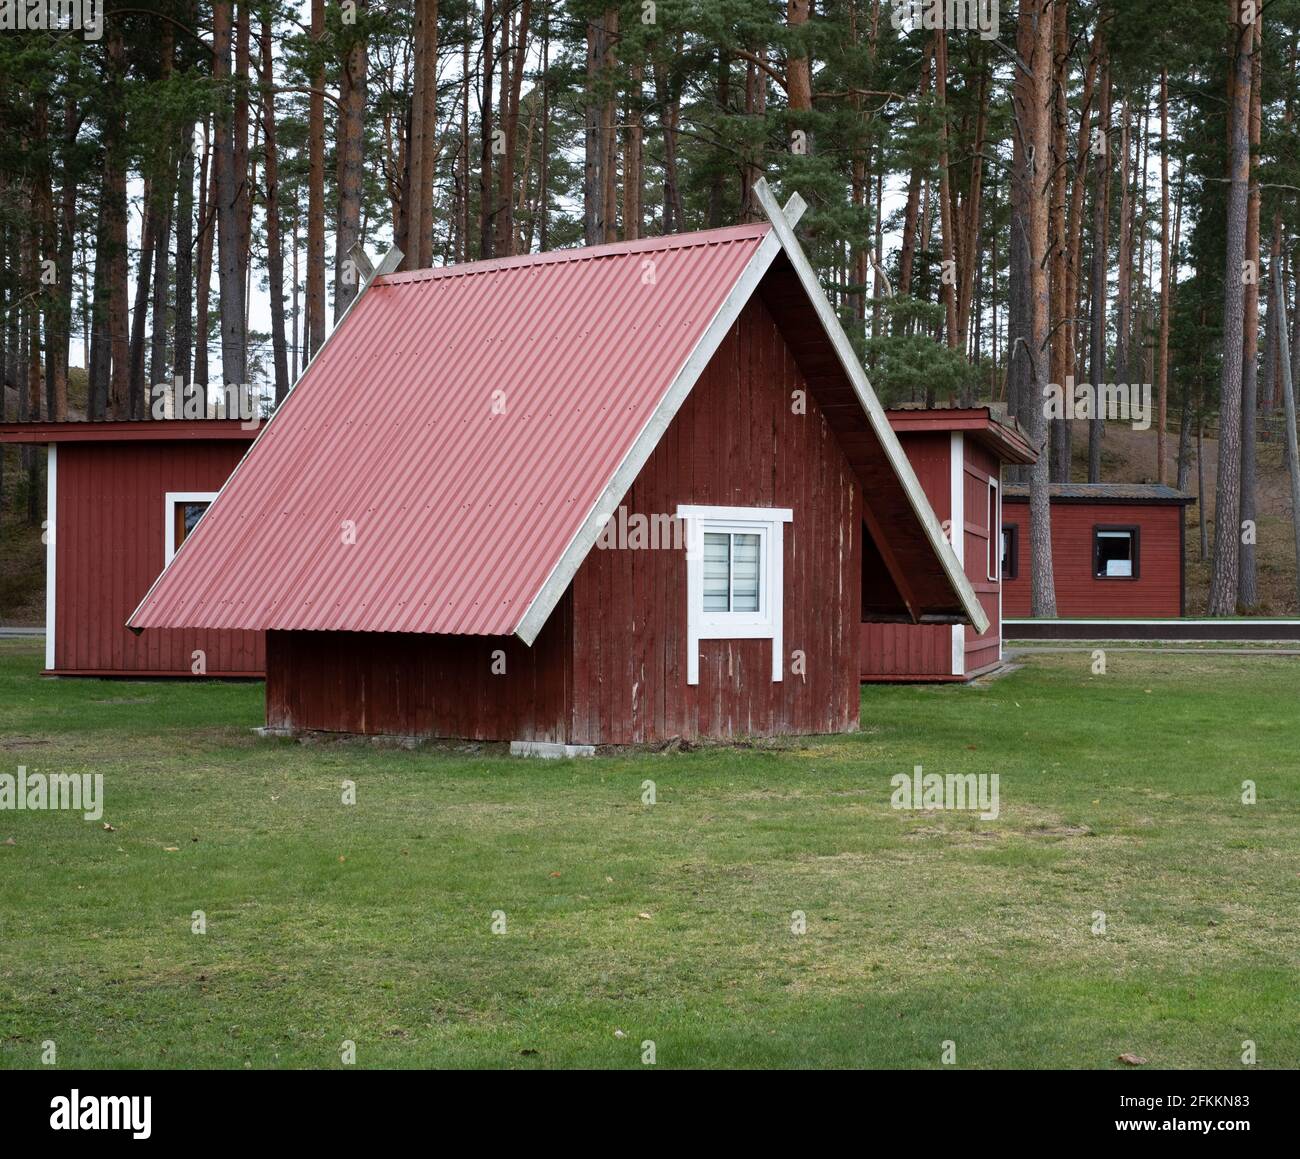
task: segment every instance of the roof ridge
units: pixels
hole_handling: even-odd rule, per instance
[[[764,222],[608,243],[473,261],[378,276],[375,285],[400,285],[458,277],[466,277],[517,268],[584,261],[671,249],[678,250],[753,240],[766,234],[772,227]]]

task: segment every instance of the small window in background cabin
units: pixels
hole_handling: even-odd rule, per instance
[[[174,504],[174,548],[178,550],[210,505],[208,501],[179,501]]]
[[[1018,574],[1018,524],[1007,524],[1002,526],[1001,533],[1001,578],[1006,579],[1015,579]]]
[[[704,536],[703,575],[703,610],[710,613],[758,612],[760,607],[761,538],[758,534],[706,532]]]
[[[1100,578],[1135,578],[1137,558],[1135,532],[1131,529],[1096,529],[1095,534],[1095,577]]]

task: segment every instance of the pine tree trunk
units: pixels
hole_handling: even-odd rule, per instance
[[[114,116],[114,123],[106,134],[105,181],[108,282],[108,347],[111,368],[108,381],[108,412],[114,419],[126,418],[129,384],[128,242],[127,221],[127,145],[124,139],[124,125]],[[106,34],[114,98],[111,107],[116,110],[124,108],[121,93],[127,66],[120,28],[115,30],[110,22]]]
[[[602,123],[601,137],[605,151],[603,197],[604,242],[613,242],[618,238],[617,188],[618,166],[618,145],[616,127],[617,111],[615,78],[617,67],[616,49],[619,42],[619,9],[612,7],[606,11],[604,74],[607,80],[604,92],[604,102],[601,115]]]
[[[809,54],[803,43],[796,41],[790,49],[787,62],[787,97],[789,109],[793,112],[804,112],[812,110],[811,66]],[[807,26],[811,15],[811,0],[787,0],[787,26],[790,32],[796,34]]]
[[[1162,67],[1160,87],[1161,163],[1161,259],[1159,361],[1156,474],[1157,482],[1162,484],[1166,481],[1167,467],[1166,439],[1171,295],[1170,206],[1168,152],[1168,69]]]
[[[1032,393],[1020,416],[1039,458],[1030,468],[1030,512],[1031,614],[1035,617],[1055,617],[1056,607],[1051,549],[1050,480],[1045,402],[1049,370],[1049,332],[1050,298],[1048,282],[1049,233],[1049,204],[1052,182],[1050,158],[1053,0],[1022,0],[1018,12],[1018,43],[1020,60],[1013,106],[1018,133],[1027,144],[1025,183],[1028,195],[1026,240],[1029,258],[1029,306],[1028,327]]]
[[[324,101],[325,70],[323,54],[312,74],[312,91],[309,98],[308,133],[309,169],[308,188],[306,275],[306,361],[310,360],[323,343],[326,335],[325,312],[324,164],[325,142]],[[311,0],[310,33],[314,51],[320,53],[324,30],[324,0]]]
[[[585,140],[583,190],[584,214],[584,241],[587,246],[598,244],[605,239],[604,206],[605,166],[608,153],[603,138],[603,124],[601,90],[606,81],[602,74],[606,50],[606,23],[603,15],[598,19],[588,20],[586,28]]]
[[[214,157],[217,195],[216,199],[219,305],[222,357],[222,381],[227,384],[242,384],[247,381],[246,366],[244,287],[240,235],[241,196],[236,165],[236,150],[232,112],[226,105],[230,80],[232,33],[230,0],[217,0],[214,4],[214,76],[222,103],[215,115]]]
[[[172,208],[175,184],[176,156],[174,148],[169,144],[163,186],[158,192],[158,207],[154,242],[153,299],[151,310],[151,344],[149,374],[145,381],[146,388],[153,384],[169,382],[169,365],[167,357],[168,261],[172,228]],[[143,417],[149,418],[150,410],[147,391]]]
[[[1126,94],[1121,106],[1121,135],[1119,167],[1120,191],[1117,286],[1115,309],[1116,344],[1115,349],[1115,381],[1120,384],[1130,383],[1129,356],[1130,352],[1131,300],[1133,252],[1133,208],[1132,183],[1129,175],[1132,115],[1129,98]]]
[[[234,74],[234,98],[233,117],[231,122],[236,240],[236,265],[241,292],[241,313],[240,337],[244,352],[241,364],[247,366],[247,312],[251,247],[252,204],[249,147],[249,104],[248,89],[250,66],[250,0],[243,0],[236,6]]]
[[[175,308],[173,350],[173,376],[189,382],[192,366],[193,324],[192,318],[193,300],[194,190],[195,170],[193,146],[195,123],[189,122],[182,126],[179,144],[179,163],[176,214]]]
[[[270,302],[274,376],[275,403],[277,407],[283,402],[291,386],[288,369],[285,328],[284,266],[281,237],[279,195],[279,163],[276,133],[272,48],[273,40],[273,21],[268,11],[263,11],[261,27],[261,75],[265,157],[265,207],[268,287]]]
[[[1068,119],[1067,94],[1069,71],[1068,0],[1058,0],[1053,12],[1051,146],[1052,154],[1051,202],[1049,219],[1050,239],[1050,317],[1051,335],[1050,382],[1063,389],[1072,370],[1069,345],[1069,337],[1072,326],[1068,318],[1068,257],[1066,203],[1068,168],[1067,141]],[[1070,422],[1067,417],[1052,421],[1050,479],[1059,482],[1068,481],[1070,469]]]
[[[155,190],[151,181],[147,179],[144,183],[144,210],[140,250],[130,331],[128,407],[128,417],[135,420],[142,418],[144,395],[146,329],[158,218]]]
[[[521,89],[528,49],[528,28],[531,16],[531,0],[522,0],[512,40],[509,35],[511,21],[503,19],[503,72],[501,86],[503,148],[499,178],[499,211],[496,226],[496,253],[500,256],[512,256],[518,248],[514,208],[516,196],[515,183]],[[525,185],[527,180],[527,165],[522,174]]]
[[[1238,9],[1233,1],[1230,43],[1235,46],[1228,120],[1229,182],[1222,338],[1222,359],[1220,401],[1220,430],[1215,507],[1215,528],[1208,613],[1213,616],[1233,615],[1237,608],[1239,577],[1241,422],[1243,387],[1244,299],[1241,266],[1245,255],[1250,173],[1249,131],[1253,45],[1253,22],[1236,23]]]
[[[194,383],[204,386],[210,382],[209,355],[210,308],[210,288],[216,230],[215,225],[217,193],[215,157],[211,137],[205,137],[205,150],[201,164],[199,185],[200,197],[199,213],[198,264],[195,308]]]
[[[482,48],[482,83],[480,91],[481,134],[480,147],[480,213],[479,217],[480,259],[492,257],[492,246],[493,200],[492,155],[493,122],[492,109],[494,49],[492,32],[493,26],[493,0],[484,0]]]
[[[623,170],[624,174],[623,192],[624,198],[623,216],[624,234],[626,241],[640,238],[642,231],[643,153],[642,85],[644,74],[644,64],[638,59],[629,70],[630,83],[626,121]]]
[[[364,35],[357,33],[354,25],[340,61],[340,115],[338,137],[338,167],[337,171],[338,209],[336,233],[334,297],[334,318],[335,324],[358,294],[360,277],[351,257],[352,248],[361,241],[360,229],[363,173],[363,141],[368,61],[367,44]],[[358,16],[364,19],[365,9],[364,0],[359,0]]]
[[[939,119],[939,179],[940,224],[943,267],[941,274],[941,284],[945,310],[945,329],[947,345],[951,349],[960,349],[960,337],[957,324],[957,278],[954,231],[954,214],[952,210],[949,165],[949,149],[948,110],[946,100],[946,79],[948,67],[946,30],[937,29],[935,33],[935,80],[936,112]]]
[[[1111,88],[1109,57],[1104,54],[1100,87],[1098,135],[1096,139],[1100,152],[1094,151],[1095,167],[1090,305],[1090,342],[1089,377],[1095,389],[1105,382],[1108,238],[1111,173],[1109,136],[1110,128]],[[1088,482],[1099,483],[1101,472],[1101,446],[1103,427],[1101,419],[1094,413],[1089,423],[1088,466]]]
[[[923,167],[919,157],[914,161],[909,177],[901,242],[897,291],[900,296],[906,296],[911,293],[921,191],[923,176]],[[932,38],[923,50],[918,88],[918,103],[924,102],[928,94],[933,64],[934,42]]]
[[[1251,180],[1248,198],[1245,253],[1255,272],[1244,287],[1241,461],[1241,480],[1238,603],[1242,608],[1254,608],[1258,603],[1258,581],[1256,565],[1256,419],[1258,404],[1258,324],[1260,253],[1260,191],[1258,179],[1258,151],[1261,137],[1262,105],[1262,11],[1256,20],[1253,45],[1249,136]]]

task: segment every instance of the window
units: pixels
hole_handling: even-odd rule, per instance
[[[1001,562],[1005,551],[995,534],[995,529],[999,526],[1000,512],[998,481],[990,476],[988,484],[987,518],[986,525],[988,532],[987,557],[987,579],[997,581],[1002,573]]]
[[[1139,530],[1137,526],[1095,525],[1094,530],[1094,577],[1101,579],[1137,579],[1139,575]]]
[[[761,581],[760,572],[762,535],[758,533],[709,531],[704,533],[703,584],[703,606],[705,612],[758,612],[760,607]]]
[[[193,531],[211,503],[216,498],[217,492],[169,492],[165,495],[164,518],[165,546],[165,564],[169,564],[183,543]]]
[[[1019,533],[1018,523],[1003,524],[1001,531],[1001,575],[1003,579],[1013,579],[1018,577]]]
[[[687,523],[687,683],[699,684],[699,641],[706,639],[772,639],[772,680],[782,681],[782,591],[783,527],[793,518],[791,509],[679,506],[676,516]]]

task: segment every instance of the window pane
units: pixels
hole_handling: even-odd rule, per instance
[[[705,532],[704,537],[703,574],[703,604],[705,612],[725,612],[729,610],[730,571],[729,560],[729,536],[724,533]]]
[[[759,548],[760,536],[756,534],[736,534],[732,537],[733,587],[733,612],[757,612],[759,608]]]
[[[1127,531],[1099,531],[1097,535],[1097,575],[1108,577],[1128,577],[1132,575],[1132,534]]]
[[[184,525],[186,534],[192,531],[200,518],[210,505],[206,502],[197,502],[195,503],[185,503],[184,508]]]

